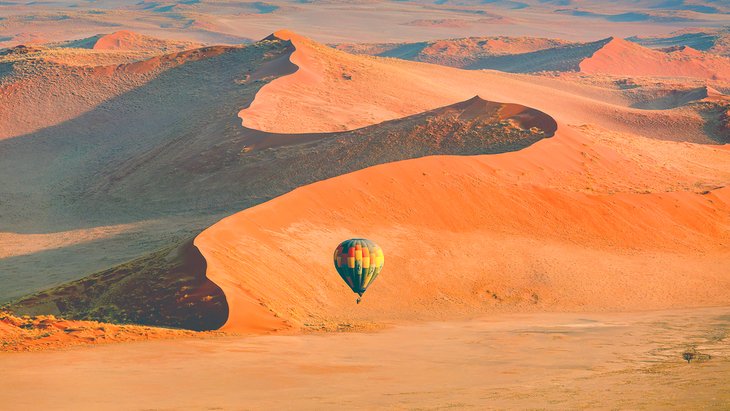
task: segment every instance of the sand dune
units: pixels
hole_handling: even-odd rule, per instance
[[[692,48],[727,57],[730,57],[730,29],[726,28],[717,29],[707,28],[688,28],[665,35],[653,36],[635,36],[627,39],[648,47],[657,48],[665,48],[687,46]]]
[[[657,110],[629,107],[654,96],[637,94],[643,87],[608,80],[590,85],[571,79],[469,71],[413,62],[348,55],[289,32],[278,32],[274,37],[249,48],[231,48],[207,58],[198,51],[131,64],[131,68],[152,66],[153,83],[176,85],[160,95],[164,104],[148,101],[148,86],[101,104],[101,109],[45,133],[15,139],[8,147],[14,166],[21,169],[34,144],[63,135],[61,147],[73,147],[81,141],[96,142],[101,125],[109,122],[116,133],[126,134],[138,124],[148,124],[135,143],[146,142],[142,151],[121,137],[105,152],[108,143],[93,146],[116,165],[97,175],[82,156],[60,169],[28,170],[28,175],[45,182],[43,174],[85,176],[83,184],[69,187],[85,193],[79,209],[96,209],[103,203],[106,213],[124,221],[161,213],[193,213],[200,217],[195,224],[211,224],[221,214],[253,206],[307,184],[382,163],[435,154],[488,154],[521,151],[489,157],[491,173],[458,169],[465,181],[473,177],[485,197],[477,202],[485,214],[472,217],[480,231],[472,235],[490,238],[504,255],[527,255],[540,261],[538,272],[567,273],[553,283],[563,285],[577,277],[576,267],[595,257],[621,268],[617,281],[638,270],[640,258],[630,256],[632,247],[671,268],[669,275],[686,275],[690,262],[707,266],[707,276],[717,275],[717,266],[695,260],[698,250],[722,254],[721,221],[710,222],[712,213],[726,213],[723,187],[730,178],[727,149],[661,140],[713,141],[699,102],[722,107],[722,102],[704,102],[721,95],[710,88],[687,94],[678,109]],[[581,306],[582,302],[555,302],[561,295],[551,287],[530,289],[517,281],[494,291],[489,304],[459,289],[450,297],[468,302],[450,305],[443,313],[473,313],[483,309],[530,309],[533,292],[544,307],[559,310]],[[259,320],[240,324],[240,329],[261,331],[305,324],[300,316],[281,313],[272,319],[261,301],[277,310],[291,303],[292,295],[252,286],[238,294],[219,284],[232,304],[252,307]],[[30,310],[54,306],[83,289],[73,284],[24,299],[17,307]],[[135,281],[148,281],[156,277],[159,255],[152,254],[133,263],[141,267]],[[128,277],[122,266],[88,279],[101,290]],[[375,211],[404,209],[407,197],[403,192],[381,205],[374,191],[367,193]],[[70,313],[91,316],[105,294],[83,297]],[[471,191],[445,177],[437,182],[445,198]],[[642,211],[657,213],[677,223],[676,232],[655,222],[644,224]],[[429,249],[440,248],[438,236],[454,236],[446,222],[426,237]],[[140,312],[142,299],[125,299],[118,292],[114,297],[124,313]],[[307,313],[334,322],[330,302],[307,307]],[[622,309],[638,307],[635,294],[619,303],[585,297],[589,301]],[[138,107],[130,119],[109,119],[106,113],[127,106]],[[557,259],[535,243],[583,258],[582,262]],[[661,254],[677,243],[688,249],[686,260]],[[434,186],[411,193],[420,205],[436,194]],[[153,316],[156,324],[180,324],[185,315]],[[157,287],[155,300],[177,295],[181,287]],[[415,305],[394,306],[393,315],[411,318]],[[657,296],[645,300],[648,307],[663,307],[673,302]],[[707,222],[703,229],[686,218],[696,207],[701,211],[697,221]],[[486,217],[514,224],[512,232],[490,224]],[[462,102],[429,111],[431,105],[463,97]],[[185,123],[187,144],[180,144],[175,129]],[[248,53],[261,54],[260,62],[241,63]],[[326,292],[327,300],[350,301],[348,296]],[[415,228],[391,236],[411,241]],[[382,165],[396,184],[401,172]],[[711,292],[697,304],[709,304],[720,296]],[[494,208],[514,211],[518,215],[485,213]],[[195,80],[204,71],[212,80],[204,85]],[[505,199],[505,187],[519,187],[517,193]],[[582,207],[606,213],[601,217],[580,211]],[[247,309],[231,308],[233,322]],[[308,211],[332,204],[304,203]],[[592,218],[604,222],[598,227],[583,227]],[[280,256],[266,253],[263,268]],[[197,110],[181,110],[179,105],[189,101]],[[565,215],[539,214],[558,207]],[[113,72],[137,74],[120,65]],[[74,210],[58,209],[55,215],[74,214]],[[606,216],[612,213],[622,218],[622,225]],[[556,132],[557,138],[530,146]],[[456,159],[440,164],[442,174]],[[532,228],[541,235],[522,239]],[[276,232],[276,224],[266,223],[264,230]],[[691,292],[676,299],[687,303],[692,297]],[[500,300],[519,301],[518,305],[500,305]],[[152,175],[168,175],[164,181],[148,178]],[[665,247],[643,249],[645,242]],[[273,273],[261,274],[278,285]],[[566,245],[561,235],[580,245]],[[586,285],[586,296],[597,291]],[[421,172],[436,173],[433,165]],[[626,290],[614,284],[616,294]],[[605,266],[597,275],[608,276]],[[393,227],[401,220],[386,220]],[[153,321],[149,315],[136,321]]]
[[[281,31],[273,35],[291,42],[295,49],[290,60],[299,67],[293,75],[281,77],[264,86],[250,105],[239,113],[245,126],[270,132],[287,133],[329,132],[355,128],[416,113],[467,99],[476,94],[487,100],[513,102],[548,113],[560,121],[575,124],[591,123],[613,130],[619,130],[657,138],[701,142],[712,142],[704,129],[705,121],[697,112],[687,111],[670,113],[652,112],[630,108],[631,102],[622,88],[576,86],[573,79],[550,78],[514,75],[487,71],[472,71],[406,61],[352,55],[326,47],[289,31]]]
[[[667,52],[651,50],[637,44],[622,39],[614,38],[590,57],[580,62],[580,72],[591,73],[615,74],[637,76],[665,76],[694,77],[726,81],[730,80],[730,58],[711,55],[685,46],[679,49]]]
[[[730,71],[730,59],[718,53],[706,53],[675,40],[671,40],[676,47],[654,50],[640,45],[640,39],[634,38],[630,41],[612,37],[589,43],[572,43],[546,39],[514,38],[479,39],[457,39],[445,41],[397,44],[367,44],[363,45],[343,44],[336,47],[352,52],[426,62],[468,69],[490,69],[518,73],[532,73],[549,71],[568,72],[575,71],[584,73],[641,76],[693,77],[727,82]]]
[[[206,174],[217,172],[215,166],[187,167],[192,164],[207,164],[199,154],[245,133],[235,115],[276,72],[266,67],[278,64],[277,57],[290,53],[282,43],[266,41],[254,47],[213,47],[160,56],[137,63],[106,66],[72,67],[40,62],[32,56],[24,56],[0,88],[0,135],[7,138],[0,141],[0,182],[2,218],[0,231],[23,234],[78,233],[97,227],[139,223],[136,230],[81,243],[71,237],[56,249],[2,259],[0,263],[0,277],[9,284],[0,288],[0,300],[15,297],[82,277],[148,254],[152,251],[178,244],[230,212],[246,207],[245,203],[235,202],[236,182],[228,178],[220,179],[227,188],[212,197],[199,189]],[[154,163],[154,176],[169,175],[176,183],[145,175],[150,160],[158,157],[165,152],[167,163]],[[220,186],[207,184],[214,193]],[[146,198],[145,191],[157,199]]]
[[[386,319],[429,319],[496,311],[644,310],[683,306],[721,305],[728,297],[728,282],[722,261],[728,256],[730,191],[723,187],[699,192],[613,193],[622,183],[606,178],[614,173],[603,168],[611,163],[629,177],[632,169],[646,176],[648,163],[627,159],[646,152],[621,153],[603,147],[602,158],[582,149],[590,142],[573,130],[513,154],[473,157],[432,157],[382,165],[310,185],[222,220],[196,237],[195,242],[208,263],[207,276],[221,287],[229,304],[229,317],[224,329],[240,331],[259,331],[345,321],[369,322]],[[354,306],[352,295],[334,273],[327,256],[340,239],[355,236],[371,237],[389,252],[383,274],[365,296],[365,305]],[[586,192],[579,182],[559,178],[567,174],[576,177],[584,166],[591,182],[607,186],[607,192]],[[704,153],[726,159],[727,150],[712,149]],[[682,149],[674,143],[667,143],[670,149]]]
[[[70,53],[64,49],[48,48],[15,48],[0,57],[0,63],[8,63],[10,71],[0,78],[0,139],[20,136],[76,118],[92,110],[102,103],[124,94],[149,82],[166,70],[192,62],[228,53],[235,53],[238,47],[216,46],[160,55],[136,54],[110,57],[104,54],[100,55],[92,51]],[[65,64],[70,60],[76,60],[80,54],[85,64]],[[48,95],[53,95],[54,99],[43,98]]]
[[[272,330],[286,326],[301,327],[308,323],[394,319],[432,319],[502,310],[535,311],[659,309],[675,306],[719,305],[727,300],[728,281],[721,261],[728,256],[726,241],[727,225],[716,220],[727,220],[728,189],[708,195],[690,194],[657,196],[638,194],[603,198],[556,192],[546,189],[525,190],[518,196],[500,195],[506,188],[479,184],[481,174],[470,169],[472,161],[449,161],[431,159],[375,168],[348,177],[354,180],[336,179],[303,189],[270,204],[254,208],[212,226],[195,240],[208,262],[207,276],[222,288],[231,309],[224,329],[240,331]],[[385,272],[367,294],[363,308],[353,305],[353,296],[333,273],[326,255],[332,252],[325,246],[354,235],[373,238],[389,250]],[[367,204],[355,220],[351,219],[353,204]],[[447,183],[459,194],[441,196]],[[561,212],[550,211],[555,204],[572,208]],[[692,250],[685,254],[672,252],[674,246]],[[337,221],[353,221],[345,228]],[[648,246],[640,240],[659,243]],[[588,261],[602,261],[596,264],[583,265]],[[698,250],[712,258],[697,255]]]
[[[350,132],[300,135],[274,134],[244,129],[237,135],[226,135],[227,142],[206,148],[202,160],[198,151],[190,152],[186,145],[168,149],[131,169],[122,166],[108,177],[113,183],[107,192],[93,196],[102,205],[109,198],[134,188],[137,192],[132,203],[142,212],[144,203],[153,203],[160,207],[166,202],[177,207],[192,202],[185,199],[189,191],[205,197],[212,203],[226,202],[229,207],[248,207],[286,193],[302,185],[378,164],[436,154],[459,154],[466,155],[507,152],[521,149],[554,134],[557,125],[553,119],[542,112],[519,105],[489,102],[476,97],[462,103]],[[91,318],[200,329],[217,329],[225,320],[227,307],[220,289],[205,278],[205,266],[198,250],[190,244],[186,243],[89,276],[83,279],[24,297],[12,304],[13,310],[26,314],[50,313],[78,318]],[[155,185],[141,191],[139,181],[148,181],[148,176],[163,173],[175,163],[179,182],[167,187]],[[195,182],[195,177],[210,181],[204,189]],[[226,164],[214,168],[209,164]]]
[[[647,309],[681,305],[720,305],[726,296],[720,261],[727,253],[728,192],[722,181],[728,173],[725,149],[703,152],[720,160],[716,184],[700,191],[676,180],[664,180],[662,160],[650,165],[639,159],[660,144],[631,139],[629,135],[568,126],[581,118],[595,121],[609,112],[615,121],[618,112],[660,126],[659,113],[641,114],[595,100],[579,91],[555,91],[556,83],[522,84],[523,79],[491,73],[470,73],[403,62],[362,59],[338,53],[290,32],[276,32],[275,36],[292,42],[296,50],[291,57],[298,70],[263,87],[250,107],[240,113],[245,125],[294,132],[359,126],[364,114],[374,115],[364,96],[378,89],[379,110],[386,106],[394,114],[417,108],[384,103],[387,93],[412,96],[405,100],[426,105],[445,96],[439,85],[450,84],[446,92],[456,96],[461,88],[480,89],[480,95],[510,95],[507,100],[533,104],[554,116],[563,127],[558,137],[513,154],[492,157],[423,159],[379,166],[312,185],[220,221],[195,239],[208,264],[208,277],[222,288],[231,307],[225,329],[248,331],[302,326],[313,320],[328,322],[356,318],[365,322],[384,316],[401,318],[426,317],[434,311],[466,314],[491,308],[512,310]],[[388,259],[388,267],[395,276],[379,295],[377,307],[358,310],[347,305],[348,294],[329,278],[328,260],[312,258],[308,243],[322,247],[343,237],[363,235],[393,248],[395,261]],[[623,48],[640,47],[613,38],[599,45],[585,70],[609,70],[611,53],[621,57]],[[518,256],[544,262],[528,269],[509,263]],[[411,243],[424,247],[422,261],[413,263]],[[585,273],[578,260],[606,261]],[[409,76],[397,81],[392,77],[398,67],[408,67]],[[366,204],[353,222],[351,216],[351,204]],[[667,151],[687,150],[675,143],[665,143]],[[680,280],[692,285],[680,292],[673,285]],[[643,127],[631,131],[651,136],[657,134]],[[484,92],[475,77],[490,85]],[[657,262],[652,266],[639,262],[649,258]],[[689,277],[701,265],[703,275]],[[638,283],[632,278],[639,273],[646,276]],[[668,250],[687,250],[679,257]],[[698,257],[698,253],[711,253],[715,258]],[[501,179],[487,183],[490,173]],[[292,267],[284,276],[280,267]],[[582,148],[595,144],[594,152]],[[656,192],[664,184],[666,193]],[[340,221],[352,221],[344,228]]]
[[[138,33],[130,30],[121,30],[110,33],[104,34],[98,34],[87,38],[46,43],[42,45],[49,48],[82,49],[120,53],[127,52],[168,53],[202,47],[202,44],[196,42],[168,39],[163,39]]]

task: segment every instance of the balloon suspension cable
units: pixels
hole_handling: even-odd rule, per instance
[[[358,304],[361,302],[362,298],[362,294],[359,294],[359,296],[356,301],[357,305]]]

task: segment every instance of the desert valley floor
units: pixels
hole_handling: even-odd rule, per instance
[[[254,2],[210,1],[0,3],[0,329],[1,409],[162,409],[729,409],[730,397],[730,177],[730,6],[718,1],[487,1]],[[332,252],[343,239],[369,237],[386,253],[383,271],[359,303],[333,267]]]
[[[552,314],[506,315],[466,322],[403,324],[373,333],[310,334],[293,336],[224,337],[118,344],[59,352],[28,353],[0,357],[4,382],[0,390],[5,406],[14,409],[130,410],[135,409],[178,410],[261,409],[543,409],[723,409],[730,401],[730,367],[728,339],[730,328],[730,309],[706,308],[702,309],[616,314]],[[680,355],[690,349],[699,358],[688,365]],[[27,394],[42,386],[44,393],[38,399]]]

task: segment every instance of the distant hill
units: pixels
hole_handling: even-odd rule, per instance
[[[655,48],[669,48],[681,46],[686,46],[698,50],[726,57],[730,57],[730,28],[719,29],[703,28],[699,29],[686,29],[662,36],[636,36],[627,38],[627,40],[638,43],[646,47]]]
[[[530,73],[546,71],[625,75],[692,77],[725,81],[730,80],[730,58],[701,51],[685,46],[661,50],[651,49],[634,42],[612,37],[589,43],[572,43],[546,39],[501,37],[497,38],[470,38],[406,44],[340,44],[335,47],[351,52],[426,62],[468,69],[490,69],[518,73]]]

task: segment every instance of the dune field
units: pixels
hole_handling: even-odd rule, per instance
[[[730,147],[730,8],[719,2],[597,1],[278,2],[200,2],[172,2],[0,3],[0,367],[6,370],[0,392],[10,409],[720,409],[730,408],[728,340],[730,333]],[[333,268],[332,251],[346,238],[371,238],[385,253],[384,270],[359,301]],[[29,394],[43,388],[43,399]]]

